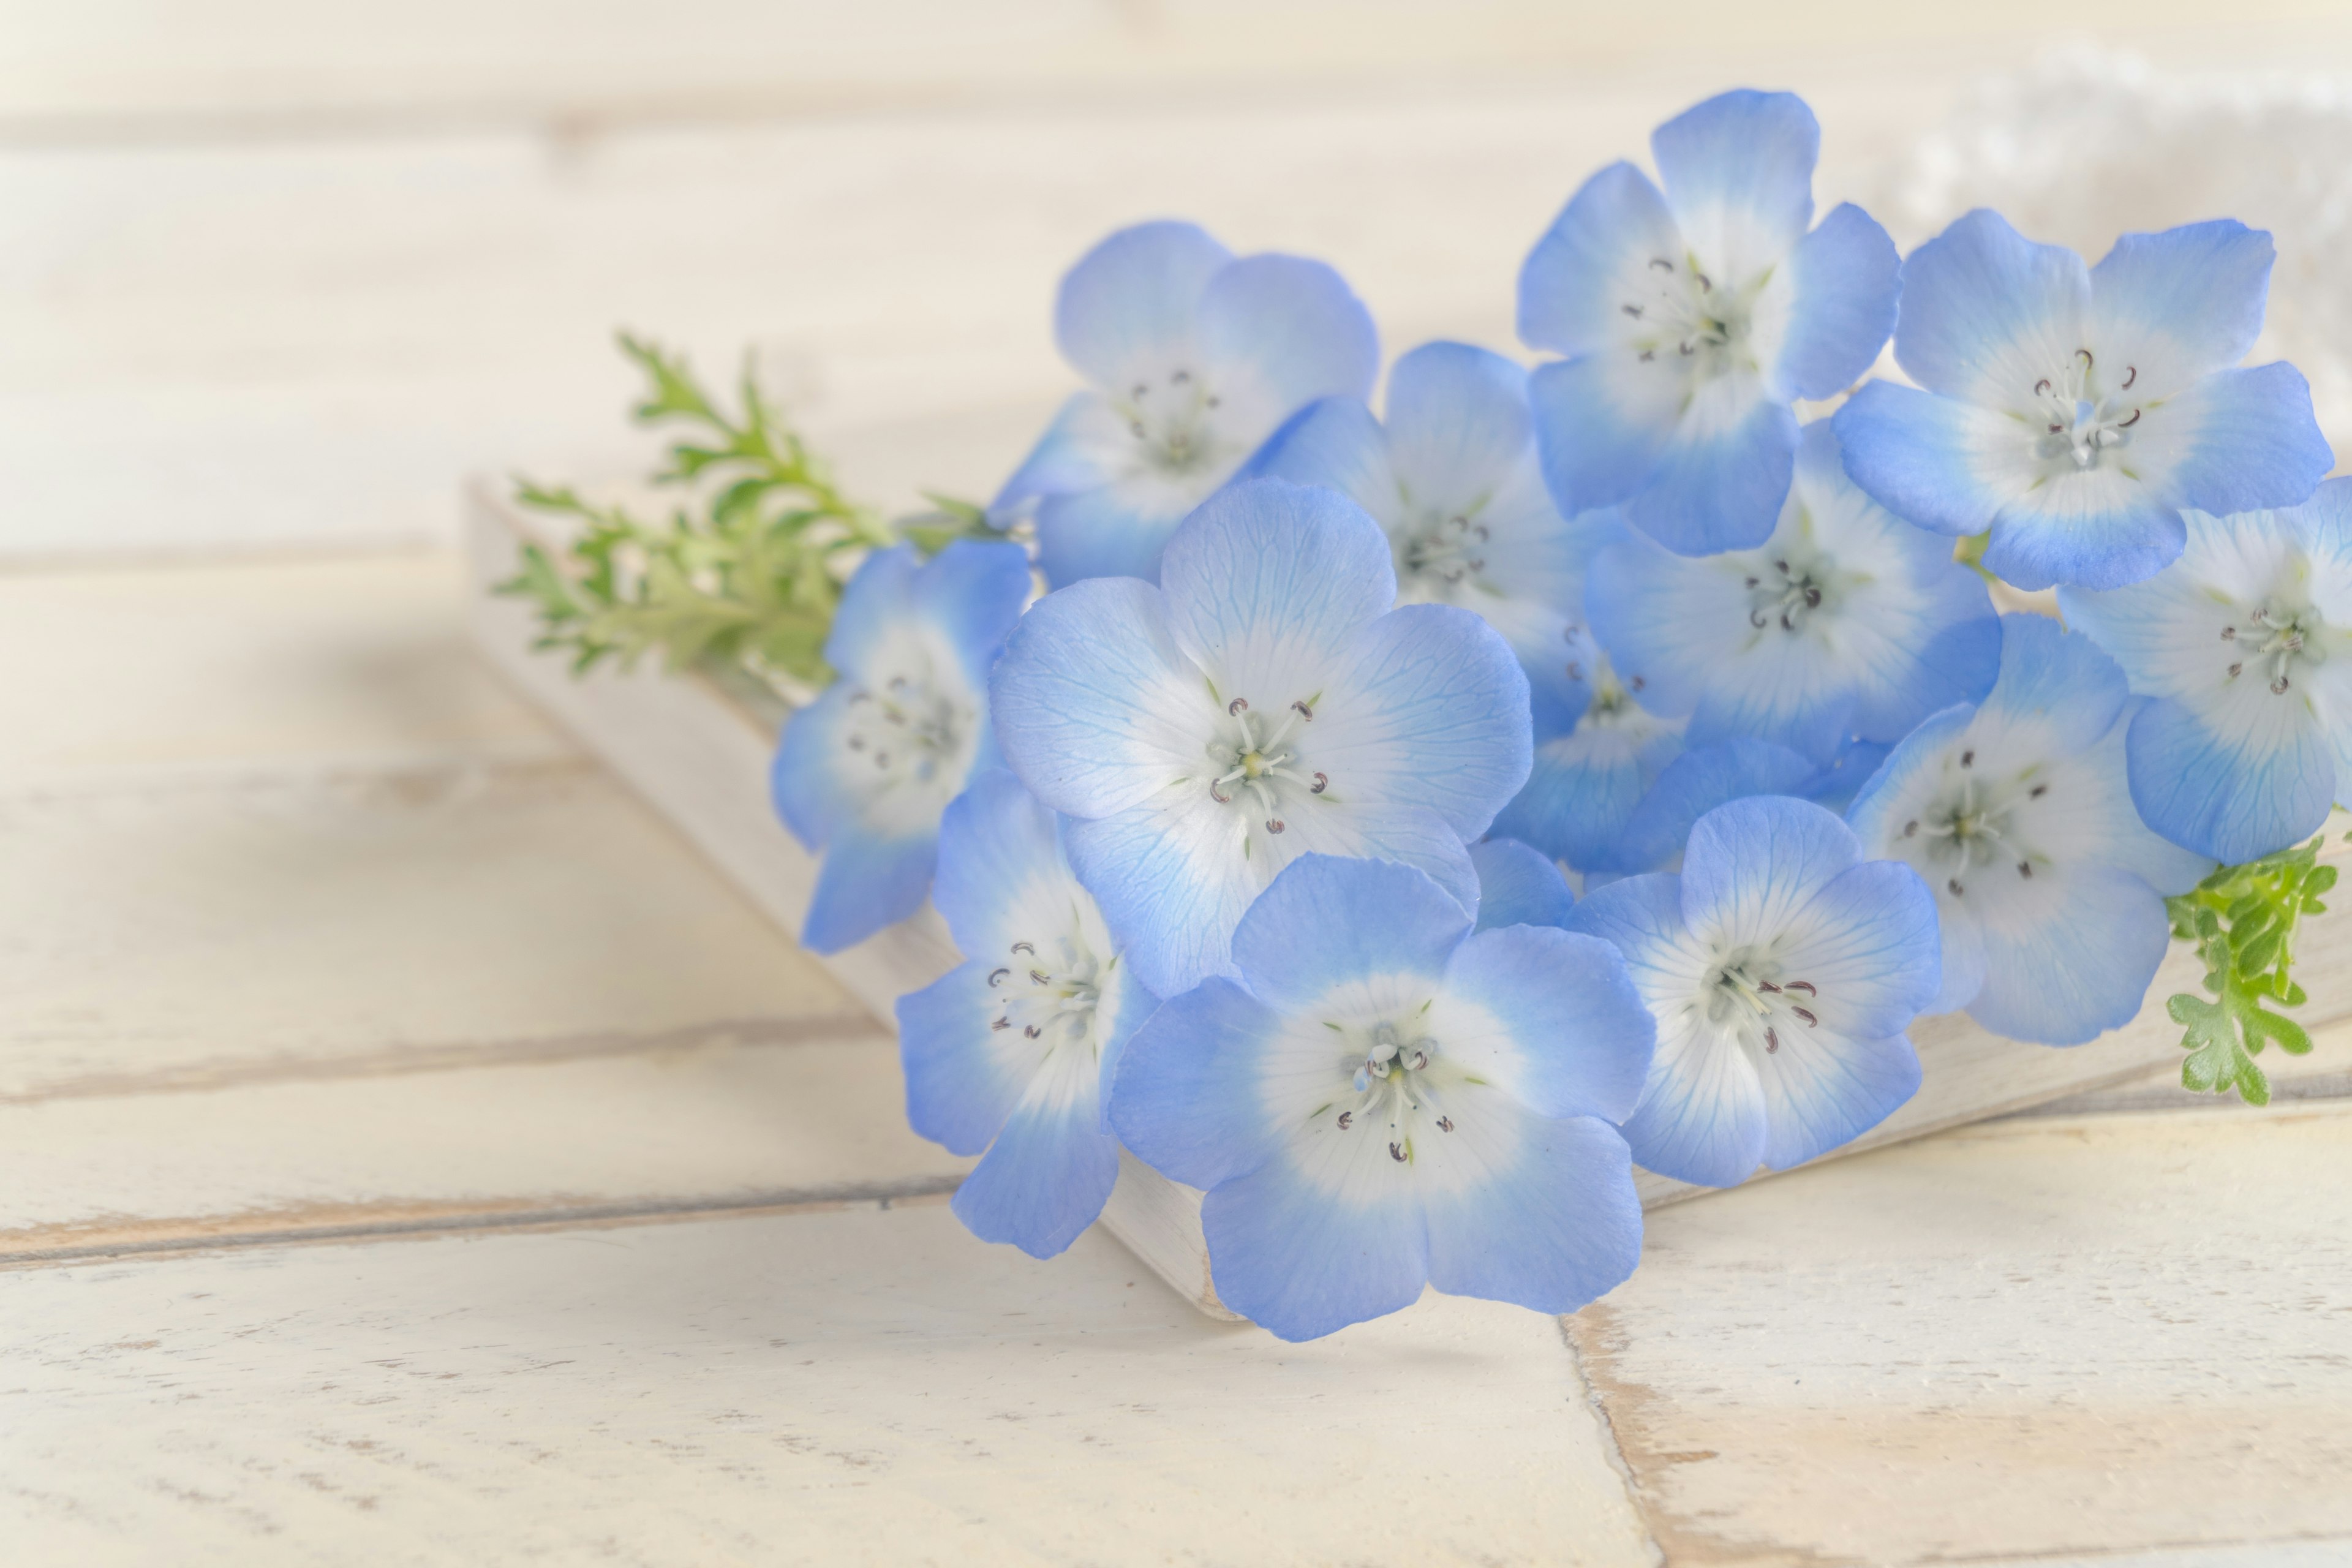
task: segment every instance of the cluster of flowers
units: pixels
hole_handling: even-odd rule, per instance
[[[953,1205],[973,1232],[1051,1256],[1098,1215],[1125,1150],[1197,1189],[1220,1297],[1281,1336],[1305,1338],[1406,1305],[1426,1286],[1565,1312],[1628,1275],[1642,1235],[1631,1165],[1717,1186],[1813,1158],[1877,1124],[1917,1089],[1913,1016],[1961,1008],[1998,1033],[2056,1045],[2084,1041],[2135,1015],[2169,939],[2163,897],[2317,828],[2352,761],[2352,506],[2292,366],[2238,367],[2260,329],[2273,253],[2267,237],[2226,220],[2125,238],[2094,268],[1979,210],[1907,258],[1854,205],[1812,219],[1818,125],[1795,97],[1738,90],[1701,104],[1654,132],[1657,181],[1622,163],[1586,182],[1524,264],[1517,320],[1538,368],[1448,342],[1399,358],[1376,416],[1377,339],[1368,313],[1329,267],[1280,255],[1235,258],[1196,226],[1156,222],[1112,235],[1063,280],[1055,328],[1088,389],[1072,397],[991,510],[1034,544],[1008,540],[873,555],[847,588],[825,655],[840,679],[786,728],[773,781],[784,819],[825,860],[803,940],[835,950],[935,901],[969,962],[899,1005],[910,1119],[922,1134],[982,1159]],[[1985,576],[2059,589],[2066,621],[1994,611]],[[1810,425],[1797,405],[1848,393],[1890,339],[1907,384],[1872,379]]]

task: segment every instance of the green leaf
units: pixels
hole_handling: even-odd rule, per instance
[[[2294,941],[2301,919],[2326,908],[2315,895],[2334,887],[2337,868],[2315,863],[2321,838],[2242,865],[2219,868],[2190,892],[2167,900],[2175,937],[2194,942],[2207,971],[2201,983],[2211,1001],[2185,993],[2168,998],[2168,1014],[2185,1029],[2182,1082],[2194,1090],[2225,1093],[2233,1089],[2250,1104],[2268,1103],[2269,1081],[2252,1059],[2269,1044],[2295,1056],[2313,1047],[2308,1032],[2275,1008],[2302,1005],[2305,990],[2291,977]]]

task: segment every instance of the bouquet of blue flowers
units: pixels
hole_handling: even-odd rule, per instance
[[[1641,1248],[1633,1167],[1716,1187],[1817,1158],[1875,1127],[1920,1087],[1911,1020],[1957,1009],[2014,1040],[2077,1045],[2133,1018],[2174,939],[2197,943],[2211,998],[2173,996],[2191,1086],[2263,1099],[2263,1047],[2305,1049],[2292,942],[2335,878],[2313,847],[2352,769],[2352,500],[2292,365],[2241,366],[2263,325],[2272,241],[2227,219],[2122,238],[2095,267],[1976,210],[1906,258],[1858,206],[1814,216],[1815,117],[1791,94],[1732,91],[1657,128],[1653,175],[1621,163],[1588,179],[1525,260],[1517,318],[1538,366],[1446,342],[1382,363],[1371,318],[1329,266],[1278,254],[1237,257],[1193,225],[1153,222],[1112,234],[1063,279],[1055,339],[1083,382],[993,500],[890,524],[845,501],[748,382],[738,424],[656,350],[648,416],[701,420],[715,438],[676,447],[676,478],[724,479],[708,516],[656,530],[558,490],[526,497],[586,518],[585,576],[534,552],[515,585],[577,658],[724,655],[796,696],[772,773],[782,822],[823,863],[802,941],[832,952],[936,905],[965,962],[897,1005],[911,1122],[977,1164],[952,1205],[974,1234],[1050,1257],[1098,1217],[1128,1154],[1195,1190],[1221,1300],[1286,1339],[1318,1336],[1441,1289],[1568,1312],[1626,1279]]]

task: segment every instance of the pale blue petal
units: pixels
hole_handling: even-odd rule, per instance
[[[1121,953],[1102,972],[1095,1025],[1098,1042],[1097,1125],[1107,1133],[1114,1131],[1110,1113],[1117,1072],[1127,1046],[1136,1032],[1156,1014],[1161,1000],[1143,986]]]
[[[957,1189],[950,1205],[959,1220],[982,1240],[1010,1243],[1039,1259],[1061,1254],[1099,1215],[1118,1173],[1118,1141],[1100,1128],[1097,1101],[1092,1097],[1058,1103],[1025,1102],[1014,1111],[985,1155]]]
[[[1408,494],[1426,507],[1469,510],[1494,496],[1534,445],[1534,432],[1528,400],[1528,374],[1520,365],[1494,353],[1457,342],[1439,342],[1423,345],[1402,356],[1391,370],[1386,396],[1386,421],[1396,473]]]
[[[1390,456],[1387,434],[1364,403],[1348,398],[1326,398],[1307,405],[1275,433],[1244,469],[1242,479],[1272,478],[1304,485],[1322,485],[1340,491],[1384,525],[1402,519],[1402,500]]]
[[[1179,721],[1182,702],[1207,707],[1207,695],[1170,637],[1161,591],[1131,578],[1089,580],[1050,594],[1022,617],[991,678],[990,702],[995,733],[1010,766],[1045,805],[1075,816],[1103,816],[1130,807],[1199,764],[1198,743]]]
[[[963,657],[968,676],[975,689],[983,688],[992,666],[1022,612],[1032,587],[1032,574],[1025,550],[1013,542],[959,540],[948,544],[915,575],[908,587],[909,611],[939,626]]]
[[[1854,731],[1884,747],[1900,740],[1927,715],[1959,702],[1980,700],[1990,690],[1998,674],[2003,634],[1982,580],[1968,568],[1952,563],[1939,541],[1936,547],[1951,569],[1932,578],[1921,640],[1872,668],[1859,688],[1851,718]]]
[[[1639,1260],[1643,1222],[1632,1180],[1630,1153],[1616,1129],[1591,1117],[1548,1121],[1525,1118],[1516,1161],[1475,1191],[1433,1193],[1425,1199],[1429,1281],[1443,1292],[1506,1301],[1552,1314],[1573,1311],[1624,1281]]]
[[[1982,922],[1987,978],[1967,1012],[1983,1027],[2012,1038],[2051,1045],[2080,1045],[2137,1016],[2170,942],[2170,926],[2161,898],[2137,876],[2105,865],[2060,866],[2034,881],[2038,897],[2030,903],[2012,900],[2007,921]]]
[[[1157,508],[1158,493],[1147,495],[1137,487],[1114,483],[1046,497],[1038,504],[1035,514],[1039,564],[1050,587],[1060,588],[1092,578],[1128,577],[1157,582],[1161,553],[1184,515]]]
[[[2336,753],[2316,721],[2273,727],[2261,738],[2273,743],[2258,751],[2253,735],[2234,745],[2221,738],[2183,704],[2166,700],[2147,703],[2131,721],[2127,743],[2131,799],[2148,826],[2172,842],[2228,864],[2241,864],[2307,839],[2323,826],[2338,789]]]
[[[814,700],[788,716],[771,770],[772,796],[782,819],[803,848],[819,852],[846,823],[856,821],[862,804],[835,766],[842,749],[842,734],[849,706],[857,693],[853,682],[838,679]]]
[[[1829,881],[1862,858],[1856,836],[1836,816],[1812,804],[1779,795],[1732,801],[1707,813],[1693,826],[1680,879],[1685,923],[1696,933],[1733,945],[1768,940],[1779,935]]]
[[[1213,384],[1228,377],[1243,377],[1279,418],[1308,402],[1326,396],[1369,398],[1380,363],[1377,333],[1369,312],[1335,269],[1319,261],[1270,254],[1248,257],[1227,265],[1212,279],[1201,298],[1195,335]]]
[[[2282,363],[2214,373],[2173,400],[2169,410],[2194,429],[2173,475],[2174,505],[2221,515],[2296,505],[2305,502],[2334,465],[2333,452],[2315,422],[2307,382],[2293,365]],[[2094,586],[2110,586],[2139,577],[2096,582],[2086,576],[2074,579]]]
[[[1033,796],[1013,773],[1000,769],[974,772],[962,794],[948,805],[940,826],[939,867],[932,898],[961,950],[971,955],[995,951],[1003,941],[1002,921],[1012,901],[1042,875],[1066,874],[1055,815]]]
[[[1462,944],[1446,969],[1446,990],[1476,1004],[1501,1022],[1518,1047],[1511,1093],[1539,1116],[1596,1116],[1616,1123],[1629,1114],[1641,1094],[1654,1048],[1656,1026],[1617,949],[1605,936],[1520,923],[1481,932]]]
[[[2122,711],[2129,693],[2122,669],[2086,635],[2067,630],[2055,621],[2034,614],[2011,614],[2001,616],[2002,646],[1999,678],[1983,706],[2010,724],[2031,723],[2063,752],[2083,749],[2105,735]]]
[[[1214,978],[1166,1002],[1129,1037],[1115,1072],[1110,1115],[1117,1135],[1136,1156],[1167,1177],[1205,1191],[1264,1164],[1276,1149],[1274,1130],[1258,1098],[1260,1060],[1283,1021],[1232,980]]]
[[[920,568],[920,556],[911,544],[870,552],[844,589],[824,649],[824,660],[836,670],[851,676],[862,671],[890,626],[907,616],[913,584]]]
[[[2135,385],[2160,397],[2185,386],[2200,374],[2236,365],[2251,352],[2261,331],[2274,255],[2271,236],[2231,219],[2218,219],[2151,233],[2124,234],[2090,274],[2092,292],[2088,335],[2109,363],[2130,363],[2139,371]]]
[[[1026,1090],[1027,1084],[990,1045],[992,994],[987,983],[991,962],[973,960],[961,964],[929,986],[900,996],[896,1005],[908,1123],[917,1133],[960,1155],[979,1154],[995,1139]]]
[[[2004,493],[1984,480],[1971,457],[1979,432],[1987,417],[2000,418],[1964,402],[1880,380],[1867,382],[1832,417],[1847,474],[1859,488],[1895,515],[1922,529],[1954,536],[1979,533],[1991,527],[2005,503]]]
[[[1998,213],[1978,208],[1911,254],[1904,264],[1895,341],[1897,361],[1912,380],[1933,394],[2007,407],[2028,397],[2035,380],[2067,363],[2083,341],[2083,322],[2091,300],[2091,277],[2081,258],[2063,247],[2037,245],[2023,238]]]
[[[1651,142],[1669,205],[1694,250],[1744,285],[1759,270],[1777,263],[1804,236],[1812,214],[1811,181],[1819,153],[1820,129],[1812,111],[1792,93],[1737,89],[1711,98],[1655,129]]]
[[[1465,907],[1417,868],[1392,863],[1308,853],[1293,861],[1253,902],[1232,935],[1232,961],[1255,997],[1281,1013],[1300,1013],[1339,985],[1372,975],[1411,973],[1437,978],[1473,926]]]
[[[1890,814],[1908,800],[1921,771],[1936,767],[1947,746],[1974,721],[1978,709],[1972,704],[1958,704],[1926,718],[1911,734],[1896,744],[1860,789],[1843,815],[1868,856],[1890,856],[1899,824],[1889,821]]]
[[[1067,399],[1020,467],[1007,479],[989,507],[990,520],[1003,528],[1022,515],[1027,504],[1042,497],[1096,489],[1112,478],[1100,445],[1092,437],[1103,416],[1103,400],[1097,393],[1081,391]]]
[[[1529,393],[1546,481],[1560,511],[1569,513],[1621,504],[1650,481],[1675,431],[1682,405],[1683,377],[1673,366],[1642,363],[1630,352],[1601,353],[1538,366],[1530,375]]]
[[[1055,307],[1055,337],[1064,357],[1097,385],[1123,388],[1142,364],[1157,371],[1163,361],[1182,355],[1192,345],[1194,318],[1211,281],[1232,259],[1230,252],[1195,225],[1159,220],[1119,230],[1097,244],[1063,278]]]
[[[846,824],[828,842],[799,939],[809,951],[822,955],[840,951],[911,916],[923,903],[936,863],[937,831],[898,837],[878,837]]]
[[[2021,589],[2038,590],[2066,584],[2103,589],[2145,580],[2179,557],[2187,535],[2177,505],[2140,490],[2116,504],[2037,512],[2016,507],[2006,509],[1981,560],[1984,567]]]
[[[1921,1011],[1928,1015],[1947,1014],[1966,1008],[1983,988],[1988,962],[1982,925],[1972,911],[1961,907],[1957,900],[1939,902],[1939,929],[1942,942],[1940,986],[1937,994]]]
[[[1768,378],[1771,395],[1779,401],[1827,398],[1845,390],[1868,371],[1895,326],[1900,258],[1885,228],[1850,202],[1834,208],[1796,247],[1787,263],[1793,294],[1788,331]]]
[[[1615,744],[1589,721],[1569,735],[1547,741],[1537,750],[1528,785],[1496,816],[1492,831],[1527,842],[1583,871],[1606,854],[1648,787],[1682,747],[1679,734],[1663,732],[1638,747]]]
[[[1261,478],[1229,487],[1199,508],[1170,542],[1160,565],[1170,625],[1178,644],[1217,680],[1245,672],[1264,677],[1336,646],[1390,608],[1397,592],[1387,537],[1362,510],[1337,491]]]
[[[1517,924],[1556,927],[1563,925],[1575,901],[1557,864],[1529,845],[1508,837],[1491,837],[1470,847],[1469,854],[1480,885],[1476,929],[1482,931]]]
[[[1759,545],[1771,535],[1790,487],[1801,429],[1791,409],[1764,397],[1759,387],[1743,413],[1706,423],[1686,418],[1659,452],[1653,482],[1623,500],[1624,520],[1678,553],[1696,555]]]
[[[1423,1216],[1408,1203],[1352,1205],[1307,1182],[1286,1160],[1277,1159],[1209,1192],[1201,1215],[1209,1249],[1212,1281],[1221,1301],[1285,1341],[1304,1341],[1410,1306],[1419,1297],[1429,1277]]]
[[[1595,174],[1577,192],[1524,262],[1517,283],[1517,331],[1528,346],[1571,355],[1588,354],[1619,341],[1622,334],[1622,309],[1629,279],[1638,279],[1652,258],[1681,258],[1686,247],[1662,195],[1643,172],[1622,161]]]
[[[1612,843],[1602,846],[1591,868],[1623,874],[1677,868],[1692,827],[1703,815],[1729,801],[1760,795],[1800,795],[1820,770],[1809,758],[1784,746],[1750,739],[1738,739],[1686,751],[1667,765]]]
[[[1895,1036],[1935,999],[1940,987],[1941,941],[1935,898],[1910,866],[1880,858],[1853,865],[1828,882],[1801,910],[1782,936],[1779,951],[1786,977],[1815,985],[1817,995],[1807,1004],[1824,1031],[1861,1041]]]
[[[1875,1126],[1916,1094],[1923,1077],[1916,1052],[1903,1036],[1865,1040],[1793,1030],[1759,1069],[1768,1126],[1762,1162],[1775,1171],[1789,1169],[1843,1145]]]
[[[1843,815],[1860,791],[1889,757],[1893,747],[1887,743],[1855,740],[1846,742],[1834,757],[1792,793]]]
[[[1349,800],[1417,805],[1438,814],[1466,841],[1481,836],[1529,777],[1533,745],[1526,675],[1509,647],[1491,627],[1467,610],[1438,605],[1412,605],[1381,616],[1354,639],[1333,675],[1315,726],[1313,757]]]
[[[1744,1183],[1763,1162],[1769,1129],[1766,1098],[1758,1072],[1740,1046],[1703,1030],[1687,1036],[1671,1059],[1666,1053],[1674,1045],[1664,1040],[1645,1099],[1622,1128],[1636,1163],[1654,1173],[1695,1184],[1726,1187]]]

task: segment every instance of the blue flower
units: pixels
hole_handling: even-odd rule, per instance
[[[1774,742],[1826,764],[1851,736],[1887,744],[1898,740],[1932,712],[1981,696],[1993,680],[2000,655],[2000,628],[1982,578],[1953,559],[1948,542],[1896,519],[1846,479],[1830,426],[1819,421],[1805,430],[1792,485],[1775,530],[1759,547],[1697,558],[1680,556],[1630,533],[1594,557],[1588,598],[1593,630],[1620,663],[1642,669],[1646,679],[1640,701],[1654,712],[1688,719],[1687,742],[1696,747],[1739,735]]]
[[[1469,853],[1479,888],[1475,929],[1480,931],[1517,924],[1563,927],[1575,900],[1557,864],[1528,845],[1508,838],[1488,838],[1470,847]]]
[[[965,541],[951,544],[926,564],[909,545],[876,552],[864,563],[844,593],[824,653],[838,678],[820,698],[787,721],[771,781],[777,809],[800,843],[824,857],[800,940],[816,953],[838,952],[912,914],[921,905],[933,875],[940,815],[973,770],[996,756],[988,721],[987,673],[1031,590],[1031,574],[1024,551],[1015,543]]]
[[[1740,90],[1711,99],[1657,129],[1651,141],[1664,193],[1630,163],[1615,163],[1587,181],[1528,258],[1519,279],[1518,332],[1529,345],[1571,356],[1536,371],[1532,393],[1547,476],[1564,511],[1622,503],[1626,518],[1668,548],[1689,554],[1754,546],[1771,532],[1789,487],[1799,431],[1791,403],[1842,393],[1873,363],[1895,320],[1898,254],[1881,226],[1853,205],[1839,205],[1811,232],[1811,180],[1821,139],[1813,113],[1794,95]]]
[[[1639,1106],[1623,1128],[1637,1163],[1685,1182],[1723,1186],[1742,1182],[1761,1164],[1780,1171],[1822,1154],[1876,1125],[1916,1091],[1921,1068],[1903,1031],[1937,990],[1937,940],[1934,901],[1916,874],[1904,865],[1869,859],[1847,826],[1822,807],[1781,796],[1738,800],[1712,810],[1693,827],[1681,873],[1637,876],[1590,892],[1570,918],[1570,929],[1607,937],[1623,952],[1635,985],[1658,1022],[1658,1047]]]
[[[1320,262],[1272,254],[1239,258],[1190,223],[1153,222],[1118,231],[1096,247],[1063,279],[1055,308],[1055,336],[1064,356],[1093,387],[1071,398],[990,508],[1000,526],[1034,513],[1042,569],[1054,588],[1097,576],[1127,575],[1157,581],[1161,549],[1180,521],[1226,481],[1289,415],[1318,397],[1368,395],[1379,366],[1378,342],[1370,315],[1335,271]]]
[[[1589,889],[1616,878],[1645,872],[1678,870],[1692,828],[1705,814],[1729,801],[1762,795],[1785,795],[1807,799],[1822,769],[1801,754],[1771,742],[1740,738],[1685,752],[1664,768],[1615,836],[1594,855],[1587,868]]]
[[[1223,1301],[1286,1340],[1306,1340],[1412,1304],[1425,1286],[1559,1313],[1575,1310],[1626,1279],[1638,1258],[1642,1224],[1624,1142],[1612,1124],[1631,1108],[1651,1058],[1653,1026],[1609,944],[1554,928],[1524,924],[1471,933],[1471,918],[1451,895],[1409,867],[1317,856],[1299,858],[1253,906],[1234,937],[1238,979],[1215,978],[1166,1004],[1130,1041],[1114,1083],[1111,1119],[1129,1148],[1171,1178],[1207,1191],[1202,1213],[1214,1287]]]
[[[2226,863],[2243,863],[2305,838],[2321,828],[2333,801],[2352,790],[2352,479],[2329,479],[2300,508],[2217,517],[2189,511],[2187,545],[2179,559],[2143,584],[2106,592],[2060,591],[2065,615],[2120,664],[2134,692],[2153,698],[2132,720],[2126,748],[2132,798],[2148,826],[2178,844]]]
[[[2252,347],[2261,326],[2273,250],[2268,235],[2227,219],[2124,237],[2095,269],[2067,248],[2028,243],[1996,213],[1970,212],[1906,261],[1895,354],[1918,389],[1874,381],[1834,417],[1848,469],[1857,483],[1912,523],[1954,536],[1992,531],[1983,563],[2008,581],[2034,590],[2062,584],[2108,589],[2147,578],[2179,554],[2184,540],[2183,508],[2226,513],[2302,503],[2333,464],[2302,375],[2285,363],[2231,369]]]
[[[1494,832],[1522,840],[1583,872],[1596,869],[1608,860],[1629,818],[1666,766],[1682,752],[1684,721],[1658,717],[1635,700],[1647,680],[1638,671],[1622,678],[1583,626],[1572,643],[1578,676],[1591,690],[1585,710],[1565,733],[1538,733],[1528,782],[1495,818]]]
[[[1447,605],[1397,607],[1389,543],[1370,519],[1338,491],[1253,479],[1206,502],[1169,542],[1160,587],[1130,578],[1095,578],[1050,594],[1024,616],[992,679],[992,704],[1003,752],[1033,794],[1076,820],[1067,831],[1070,858],[1148,988],[1171,996],[1226,968],[1230,938],[1245,908],[1297,856],[1308,851],[1389,858],[1424,868],[1469,909],[1477,894],[1466,849],[1528,774],[1530,739],[1526,679],[1502,639],[1475,616]]]
[[[1927,1010],[1963,1008],[1987,1029],[2015,1038],[2055,1045],[2082,1043],[2134,1017],[2171,937],[2162,897],[2191,888],[2211,865],[2150,833],[2133,808],[2126,782],[2125,743],[2133,703],[2121,669],[2087,637],[2035,615],[2004,616],[2000,676],[1981,705],[1958,705],[1933,717],[1897,746],[1855,799],[1847,816],[1869,853],[1908,862],[1932,888],[1941,927],[1942,985]]]
[[[1526,370],[1496,353],[1454,342],[1433,342],[1405,354],[1390,371],[1385,428],[1359,400],[1333,398],[1311,405],[1291,420],[1251,465],[1250,472],[1337,488],[1357,501],[1386,531],[1392,549],[1401,602],[1454,604],[1479,614],[1510,643],[1528,676],[1538,731],[1565,731],[1585,710],[1591,695],[1568,637],[1583,603],[1585,563],[1597,544],[1618,531],[1609,513],[1563,518],[1544,486],[1528,406]]]
[[[1060,1253],[1097,1216],[1117,1178],[1118,1146],[1108,1121],[1108,1091],[1125,1041],[1159,1004],[1124,967],[1097,907],[1069,870],[1056,818],[1005,772],[978,773],[941,822],[936,902],[968,962],[897,1004],[909,1121],[918,1132],[961,1154],[986,1153],[952,1199],[953,1212],[977,1237],[1012,1243],[1040,1258]]]

